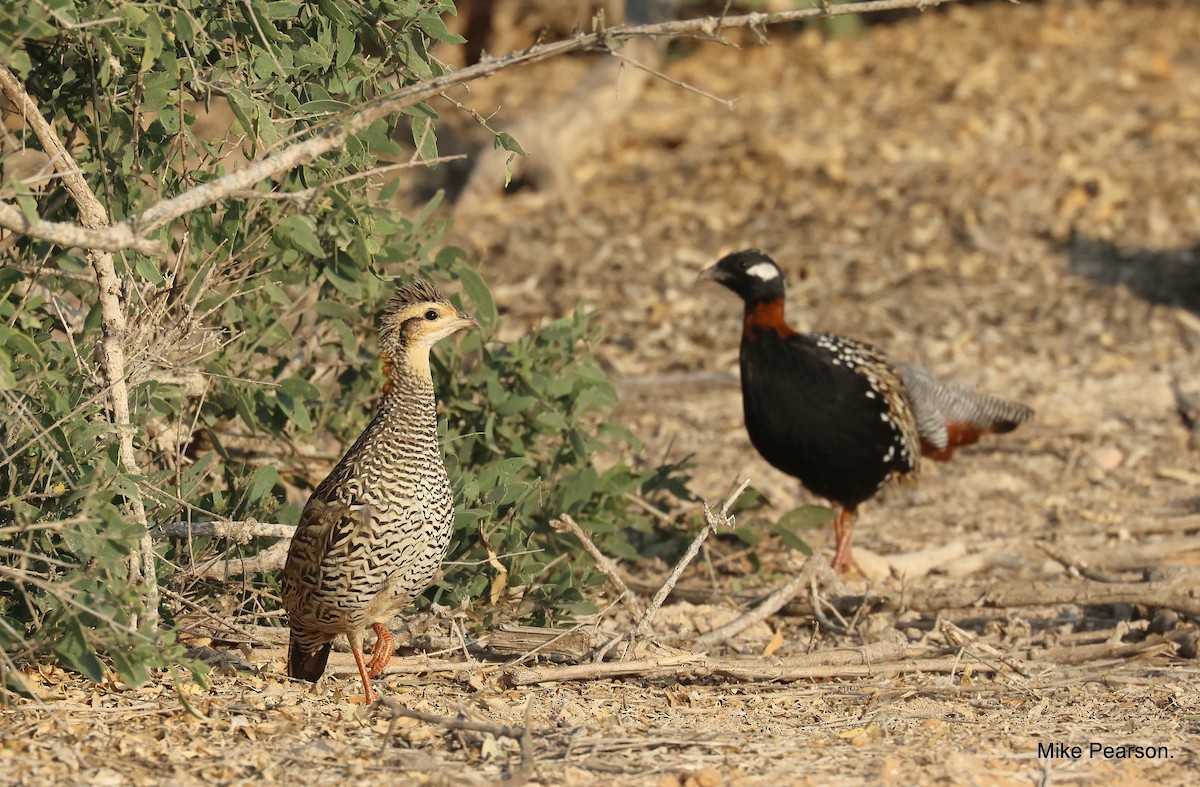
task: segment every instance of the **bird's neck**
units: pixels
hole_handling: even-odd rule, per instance
[[[428,352],[410,352],[397,356],[385,353],[381,355],[385,380],[380,406],[381,410],[397,407],[413,410],[427,410],[435,417],[436,406]]]
[[[786,338],[796,333],[786,323],[783,296],[747,303],[744,314],[743,339],[753,339],[763,333],[770,331],[775,333],[781,338]]]

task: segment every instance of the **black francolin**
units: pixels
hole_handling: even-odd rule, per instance
[[[282,593],[290,624],[288,675],[315,682],[324,672],[333,639],[346,635],[360,675],[368,704],[377,698],[370,679],[381,673],[395,650],[386,623],[429,586],[449,546],[455,509],[437,435],[436,405],[428,355],[435,342],[477,322],[459,310],[435,286],[419,280],[398,288],[381,319],[379,349],[386,381],[375,417],[337,465],[313,492],[302,513],[282,576]],[[367,628],[374,628],[376,640],[370,662],[364,665],[363,640]]]
[[[699,275],[720,283],[741,297],[745,305],[740,360],[745,425],[753,445],[771,465],[799,479],[808,490],[833,502],[836,546],[832,566],[839,572],[855,566],[850,550],[853,519],[859,505],[874,495],[889,479],[916,479],[922,456],[947,461],[956,448],[977,442],[983,434],[1010,432],[1032,415],[1031,408],[979,392],[971,385],[940,380],[923,368],[891,358],[870,344],[831,334],[795,332],[787,325],[784,315],[785,286],[781,270],[769,256],[757,250],[745,250],[728,255]]]

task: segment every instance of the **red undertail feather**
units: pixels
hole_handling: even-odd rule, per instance
[[[1003,422],[982,427],[976,424],[964,422],[950,422],[946,424],[947,438],[947,446],[940,449],[921,438],[922,456],[938,461],[947,461],[952,458],[956,448],[973,444],[979,441],[982,436],[1012,431],[1017,425],[1010,422]]]

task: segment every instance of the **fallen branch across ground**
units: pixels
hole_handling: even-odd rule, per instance
[[[698,657],[629,661],[567,667],[547,667],[535,669],[512,669],[504,672],[505,683],[514,687],[561,681],[605,679],[628,676],[649,680],[694,680],[718,678],[755,682],[769,681],[784,682],[872,677],[891,677],[903,674],[924,673],[949,674],[969,667],[975,672],[997,672],[997,666],[971,657],[914,658],[906,657],[897,660],[867,664],[825,664],[813,665],[771,664],[759,659],[710,659]]]
[[[1113,583],[1068,579],[1049,581],[1014,583],[992,583],[930,588],[909,588],[890,592],[876,585],[870,596],[848,594],[827,599],[830,605],[844,615],[853,614],[865,605],[865,611],[899,611],[936,612],[972,609],[1005,609],[1062,605],[1097,606],[1122,604],[1171,609],[1187,615],[1200,615],[1200,583],[1192,572],[1186,577],[1169,581]],[[752,594],[676,587],[674,596],[692,603],[716,603],[734,599],[750,604],[761,598]],[[799,617],[812,617],[814,613],[810,599],[796,597],[782,608],[783,614]],[[640,591],[646,586],[633,583]]]

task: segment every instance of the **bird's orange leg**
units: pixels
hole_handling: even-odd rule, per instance
[[[378,676],[390,661],[394,653],[394,641],[386,626],[380,622],[375,622],[373,626],[377,639],[373,649],[373,655],[367,666],[368,675],[373,678]]]
[[[378,697],[372,686],[371,682],[361,649],[352,645],[351,648],[355,661],[363,683],[365,696],[365,703],[369,705],[374,703]]]
[[[831,564],[834,571],[840,574],[855,572],[862,573],[851,553],[850,546],[853,529],[853,522],[856,512],[852,509],[847,510],[837,505],[834,519],[836,547],[834,556]]]

